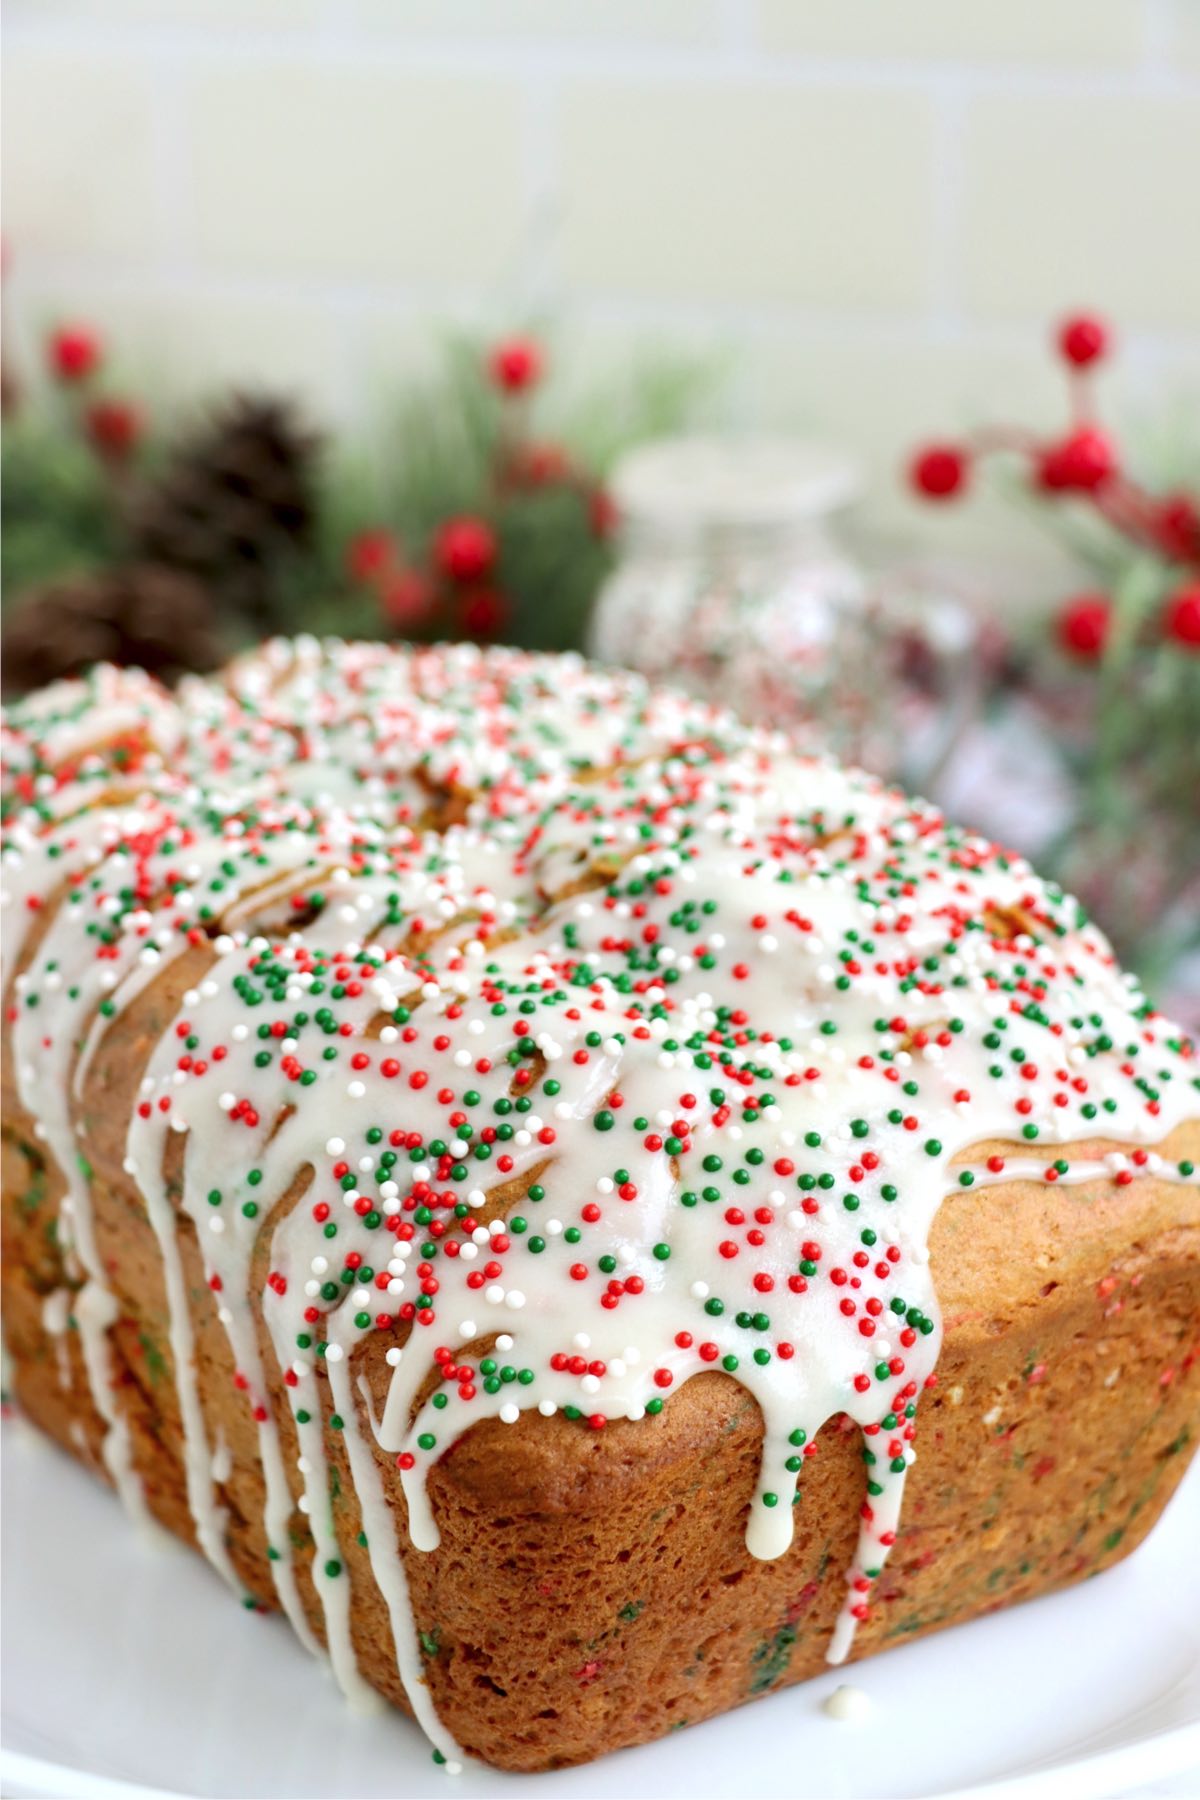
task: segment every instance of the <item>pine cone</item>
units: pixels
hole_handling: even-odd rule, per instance
[[[213,627],[211,599],[201,584],[178,571],[149,563],[49,583],[30,590],[6,621],[3,636],[3,678],[5,693],[27,692],[64,677],[78,674],[97,661],[139,666],[169,685],[189,670],[204,671],[219,665],[223,651]]]
[[[319,439],[303,428],[288,403],[265,397],[234,396],[176,447],[165,468],[142,489],[132,505],[130,524],[136,549],[146,559],[191,573],[210,587],[221,611],[263,632],[286,623],[280,616],[278,569],[288,553],[304,547],[311,535],[316,505],[316,461]]]

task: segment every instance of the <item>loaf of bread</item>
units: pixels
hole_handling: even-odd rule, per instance
[[[380,1694],[415,1716],[441,1760],[543,1770],[643,1741],[819,1671],[1089,1575],[1134,1548],[1165,1505],[1194,1447],[1200,1302],[1200,1093],[1192,1047],[1149,1007],[1073,900],[933,809],[683,698],[564,659],[461,647],[421,650],[279,640],[170,696],[144,676],[105,668],[11,708],[5,724],[4,1308],[16,1399],[34,1421],[113,1483],[128,1506],[196,1545],[248,1606],[282,1610],[354,1700]]]

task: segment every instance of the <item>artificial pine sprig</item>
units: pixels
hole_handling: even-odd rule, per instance
[[[376,595],[383,619],[397,635],[421,639],[461,636],[506,640],[541,650],[579,647],[593,598],[610,564],[615,514],[602,477],[616,454],[633,441],[680,428],[714,372],[706,365],[673,357],[643,366],[625,383],[578,403],[556,431],[548,430],[550,356],[541,340],[519,335],[487,347],[471,339],[451,340],[436,376],[401,395],[380,460],[386,476],[373,518],[347,542],[345,567],[354,584]]]
[[[532,648],[565,649],[581,645],[588,611],[611,558],[614,511],[602,480],[614,457],[634,441],[680,428],[715,375],[715,366],[679,356],[645,355],[625,372],[563,405],[548,374],[553,359],[541,339],[520,334],[491,345],[460,337],[447,342],[434,375],[401,388],[371,439],[331,447],[319,463],[286,402],[225,400],[178,435],[113,386],[107,346],[86,322],[57,327],[45,341],[51,388],[19,407],[3,443],[5,605],[36,606],[48,584],[151,564],[186,571],[208,594],[227,647],[235,650],[270,629],[375,636],[504,638]],[[102,591],[84,587],[79,606]]]

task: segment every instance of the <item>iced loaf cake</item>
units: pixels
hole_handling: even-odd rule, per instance
[[[1095,1572],[1133,1547],[1161,1512],[1194,1447],[1200,1275],[1200,1097],[1191,1047],[1150,1008],[1071,899],[931,808],[683,699],[565,658],[279,640],[171,697],[141,675],[106,668],[10,709],[5,728],[4,1300],[16,1398],[33,1419],[113,1482],[127,1504],[195,1543],[244,1601],[284,1612],[353,1698],[377,1691],[416,1716],[441,1760],[540,1770],[644,1740],[815,1672]]]

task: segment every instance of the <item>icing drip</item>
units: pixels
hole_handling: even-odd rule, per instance
[[[1072,901],[931,809],[680,698],[560,660],[460,647],[418,653],[301,640],[267,645],[211,682],[185,682],[175,702],[111,671],[10,717],[5,902],[20,922],[11,991],[21,1100],[65,1180],[64,1234],[85,1282],[74,1302],[113,1477],[131,1505],[142,1503],[107,1363],[115,1306],[96,1247],[81,1119],[112,1022],[151,996],[173,996],[142,1071],[125,1157],[161,1249],[189,1499],[201,1547],[232,1582],[219,1488],[231,1474],[226,1445],[208,1441],[178,1234],[188,1221],[258,1434],[274,1580],[292,1624],[311,1642],[290,1547],[294,1509],[313,1534],[312,1576],[334,1673],[356,1703],[373,1697],[354,1654],[352,1593],[324,1433],[339,1429],[405,1692],[443,1760],[458,1758],[427,1691],[385,1469],[397,1468],[415,1550],[438,1546],[427,1472],[478,1419],[564,1412],[584,1431],[654,1417],[692,1375],[724,1370],[752,1393],[765,1421],[761,1465],[745,1531],[750,1554],[767,1560],[787,1551],[803,1468],[826,1421],[845,1414],[863,1431],[868,1495],[829,1660],[845,1658],[897,1533],[921,1393],[934,1377],[942,1327],[926,1246],[945,1193],[995,1182],[1196,1177],[1152,1148],[1198,1108],[1191,1049],[1151,1012]],[[385,1345],[386,1387],[360,1373],[365,1350]],[[58,906],[21,966],[31,915]],[[103,745],[133,733],[119,775]],[[276,1363],[291,1416],[275,1416]],[[1121,1143],[1101,1159],[1068,1146]],[[983,1143],[1023,1146],[979,1159]]]
[[[117,1303],[107,1288],[94,1279],[88,1279],[76,1294],[73,1309],[80,1333],[84,1361],[93,1401],[105,1427],[102,1449],[104,1463],[122,1501],[133,1518],[142,1526],[150,1526],[150,1518],[141,1486],[133,1466],[127,1421],[116,1406],[108,1330],[119,1315]]]
[[[53,1290],[45,1299],[42,1306],[42,1325],[55,1341],[58,1382],[61,1389],[69,1391],[72,1385],[71,1368],[66,1336],[71,1316],[71,1290],[64,1286]]]

